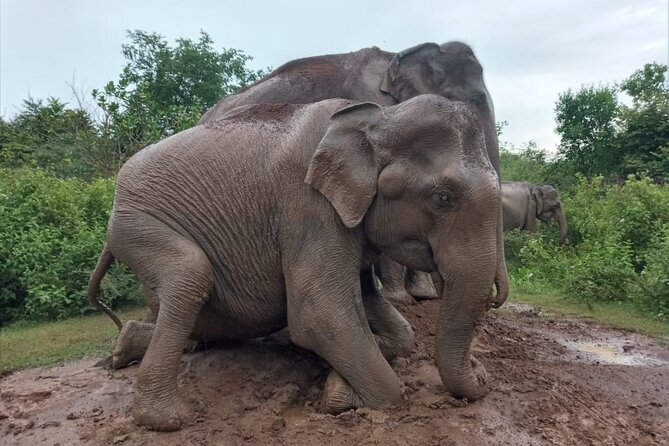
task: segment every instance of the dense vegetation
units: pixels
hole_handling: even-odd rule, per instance
[[[557,127],[561,140],[557,155],[550,161],[545,153],[532,144],[520,150],[504,150],[501,157],[503,179],[553,184],[559,187],[569,226],[569,246],[558,246],[557,228],[542,226],[539,234],[515,233],[507,234],[505,241],[511,279],[516,286],[525,291],[539,291],[558,288],[572,298],[588,303],[610,301],[632,304],[661,318],[669,318],[669,93],[665,79],[667,66],[649,63],[617,86],[586,86],[577,91],[567,91],[560,95],[555,108]],[[620,95],[625,95],[630,105],[624,105]]]
[[[236,49],[217,51],[204,31],[198,40],[180,39],[172,47],[159,35],[133,30],[122,50],[127,62],[118,79],[86,95],[79,92],[77,104],[65,104],[55,97],[44,100],[26,99],[22,112],[9,120],[0,120],[0,324],[22,319],[39,320],[60,318],[92,312],[85,295],[87,280],[103,244],[107,218],[113,202],[114,175],[125,160],[147,144],[193,125],[210,105],[265,74],[245,68],[250,57]],[[501,153],[503,179],[555,184],[560,189],[570,228],[568,246],[559,246],[556,226],[542,226],[539,234],[511,233],[505,238],[511,278],[517,288],[532,292],[559,289],[572,298],[585,302],[608,301],[627,302],[662,318],[669,317],[669,98],[665,82],[666,66],[650,63],[619,84],[588,86],[561,94],[556,105],[557,130],[562,139],[557,155],[552,158],[531,142],[522,150],[507,148]],[[101,298],[115,307],[141,301],[141,293],[133,275],[117,264],[103,282]]]
[[[160,35],[141,31],[128,31],[128,43],[121,48],[126,61],[118,79],[90,92],[90,100],[82,92],[74,91],[77,104],[66,104],[56,98],[25,100],[23,110],[10,120],[0,119],[0,309],[0,324],[19,319],[55,319],[93,311],[86,300],[86,287],[89,275],[104,244],[107,220],[113,203],[114,176],[122,164],[133,154],[150,143],[194,125],[205,111],[223,97],[262,77],[266,71],[252,71],[246,66],[251,57],[236,49],[216,50],[209,35],[202,32],[198,40],[178,39],[173,47]],[[133,274],[116,264],[103,282],[101,297],[114,307],[140,301],[141,294]]]

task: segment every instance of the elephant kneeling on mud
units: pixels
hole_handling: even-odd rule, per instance
[[[501,182],[502,195],[503,217],[504,231],[519,229],[535,233],[537,229],[536,218],[548,224],[553,218],[557,221],[560,231],[560,244],[566,243],[568,227],[563,207],[557,190],[549,185],[541,185],[524,182],[505,182]]]
[[[322,409],[331,413],[362,406],[381,408],[402,402],[400,382],[387,361],[397,354],[409,354],[414,339],[411,327],[395,308],[375,292],[369,268],[382,252],[409,268],[432,273],[439,292],[449,297],[441,302],[436,345],[436,362],[446,391],[474,401],[487,393],[485,369],[469,354],[474,327],[495,298],[491,292],[495,281],[507,287],[507,277],[497,277],[497,223],[501,205],[499,181],[487,155],[480,121],[467,105],[429,94],[390,107],[335,99],[307,105],[251,105],[232,110],[225,118],[181,132],[138,152],[120,170],[104,249],[89,285],[89,299],[95,300],[99,282],[115,258],[129,266],[141,281],[150,304],[157,308],[156,324],[137,376],[133,412],[135,423],[159,430],[178,430],[186,413],[177,392],[177,375],[182,351],[189,339],[231,340],[263,336],[287,327],[293,342],[322,356],[332,367],[322,398]]]

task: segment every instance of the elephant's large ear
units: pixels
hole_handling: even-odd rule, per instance
[[[305,182],[323,194],[331,203],[347,227],[355,227],[360,223],[376,195],[377,185],[378,167],[374,151],[368,135],[371,126],[378,121],[383,112],[377,104],[366,102],[347,107],[335,113],[331,118],[331,122],[310,163]]]
[[[400,76],[400,70],[403,59],[405,59],[409,56],[418,53],[424,53],[426,61],[430,55],[434,55],[440,52],[440,46],[434,43],[424,43],[419,45],[406,49],[396,54],[391,61],[387,69],[386,74],[380,88],[384,92],[389,94],[394,97],[398,102],[406,98],[400,97],[398,81]],[[418,76],[418,72],[413,74]]]
[[[535,203],[536,208],[536,212],[535,212],[537,216],[541,214],[543,210],[544,198],[544,192],[541,186],[536,186],[536,185],[532,187],[532,196]]]

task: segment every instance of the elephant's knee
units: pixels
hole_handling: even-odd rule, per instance
[[[319,337],[322,335],[314,324],[312,324],[307,321],[300,321],[289,322],[288,324],[291,341],[296,345],[307,350],[314,350],[319,343]]]

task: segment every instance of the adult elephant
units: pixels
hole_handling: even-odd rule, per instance
[[[436,361],[446,391],[473,401],[487,394],[486,371],[470,354],[471,335],[490,303],[497,264],[496,225],[501,206],[498,178],[487,156],[479,118],[464,104],[427,94],[392,107],[334,99],[309,105],[253,105],[234,110],[221,120],[187,130],[146,148],[127,161],[118,174],[114,204],[108,225],[107,242],[89,282],[89,299],[95,301],[101,279],[115,258],[124,263],[136,274],[158,308],[155,330],[138,373],[132,414],[137,423],[158,430],[175,430],[182,424],[184,412],[176,389],[180,357],[188,338],[223,340],[263,336],[288,326],[292,341],[321,355],[333,368],[326,382],[322,403],[324,411],[336,412],[363,405],[380,408],[402,402],[400,382],[387,361],[397,354],[410,354],[414,332],[403,317],[368,285],[369,268],[381,252],[412,268],[431,272],[443,298],[437,328]]]
[[[422,94],[437,94],[453,100],[468,103],[476,113],[483,127],[487,152],[494,169],[499,174],[499,148],[492,100],[484,82],[482,67],[469,46],[461,42],[453,41],[439,45],[435,43],[424,43],[397,53],[387,52],[375,47],[344,54],[338,54],[310,57],[287,62],[264,78],[234,95],[224,98],[202,116],[200,123],[213,122],[235,107],[242,105],[260,103],[309,103],[331,98],[344,98],[359,101],[370,101],[384,105],[397,104]],[[379,277],[384,284],[384,293],[395,300],[413,300],[405,293],[403,268],[383,262],[377,267]],[[500,212],[498,227],[497,257],[499,262],[496,277],[497,296],[494,306],[500,306],[508,292],[508,281],[503,252],[502,217]],[[434,288],[425,275],[408,270],[407,291],[418,297],[429,297]]]
[[[566,242],[568,228],[564,210],[557,190],[549,185],[539,185],[526,182],[501,182],[503,210],[504,231],[516,229],[526,230],[535,233],[537,229],[536,218],[548,224],[552,219],[556,220],[559,226],[560,233],[559,240],[561,244]]]

